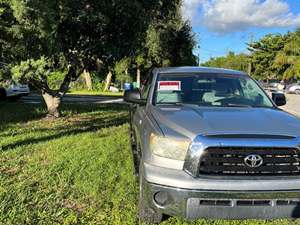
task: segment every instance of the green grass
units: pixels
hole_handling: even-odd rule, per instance
[[[55,121],[44,120],[45,110],[41,105],[28,105],[20,103],[0,103],[0,224],[6,225],[27,224],[114,224],[136,224],[138,187],[133,171],[128,135],[128,115],[126,106],[114,105],[63,105],[62,109],[63,117]],[[171,218],[161,224],[182,225],[192,224],[197,225],[227,225],[231,224],[240,225],[277,225],[300,224],[300,221],[283,220],[265,221],[261,220],[245,221],[200,220],[191,222],[176,218]]]
[[[0,224],[133,224],[135,220],[136,210],[134,206],[137,194],[136,182],[132,174],[131,156],[129,152],[127,113],[123,106],[89,106],[81,107],[71,106],[68,110],[63,107],[63,113],[65,117],[54,122],[41,119],[44,115],[43,109],[39,107],[13,103],[5,103],[1,108],[0,117],[6,115],[5,120],[1,120],[0,143],[1,148],[0,159]],[[20,114],[14,113],[16,109],[20,110]],[[21,123],[23,115],[25,121]]]
[[[93,91],[83,90],[70,90],[68,93],[68,95],[83,95],[100,96],[104,96],[113,97],[118,96],[116,97],[121,97],[123,96],[123,92],[114,93],[112,92]]]

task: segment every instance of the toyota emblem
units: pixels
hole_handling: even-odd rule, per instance
[[[263,163],[263,159],[260,155],[253,154],[246,156],[244,159],[245,166],[246,164],[248,167],[255,168],[260,167]]]

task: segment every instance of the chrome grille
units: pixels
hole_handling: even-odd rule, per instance
[[[200,162],[199,171],[199,175],[241,175],[258,176],[262,175],[267,176],[273,176],[300,175],[300,166],[299,149],[295,148],[275,148],[267,147],[260,148],[254,147],[211,147],[206,149],[201,157]],[[244,161],[245,157],[252,154],[260,155],[263,159],[263,164],[256,168],[252,168],[246,165]]]

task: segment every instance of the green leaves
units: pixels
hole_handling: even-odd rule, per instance
[[[289,33],[285,35],[268,35],[256,42],[249,46],[252,53],[251,60],[255,69],[254,68],[254,73],[255,77],[262,79],[282,79],[286,80],[293,79],[299,79],[300,75],[300,69],[299,71],[300,63],[300,30]]]
[[[175,17],[168,21],[150,25],[147,32],[146,43],[145,45],[148,50],[148,56],[156,65],[161,66],[181,66],[196,65],[196,59],[192,52],[195,45],[194,35],[193,35],[191,27],[187,22],[183,23],[181,17],[177,18]]]
[[[128,73],[129,67],[131,62],[130,58],[123,58],[123,59],[116,63],[114,71],[115,71],[116,75],[116,79],[122,83],[126,81],[131,81],[131,78],[129,74]]]
[[[283,73],[283,79],[287,80],[290,79],[299,79],[300,77],[300,30],[297,31],[293,33],[289,33],[287,36],[287,40],[283,47],[277,54],[276,58],[274,62],[274,67],[280,67],[284,68]]]
[[[20,64],[13,67],[12,70],[15,79],[20,80],[24,80],[22,81],[28,82],[32,79],[40,80],[41,79],[45,79],[46,77],[50,72],[48,63],[45,57],[40,58],[42,59],[35,60],[31,59],[24,61],[23,60]]]
[[[248,68],[252,68],[251,75],[258,79],[282,79],[286,80],[293,79],[300,79],[300,30],[289,33],[285,35],[277,34],[270,34],[265,36],[259,40],[252,43],[248,44],[251,55],[241,54],[236,55],[230,51],[227,56],[214,58],[213,58],[202,65],[208,66],[228,68],[248,72]]]
[[[251,44],[249,44],[249,50],[252,52],[251,57],[251,62],[253,66],[254,70],[253,72],[253,76],[260,79],[270,79],[279,78],[279,80],[282,73],[281,72],[281,67],[274,67],[274,62],[276,58],[277,53],[282,49],[283,49],[285,41],[285,36],[279,35],[281,34],[278,34],[274,35],[267,35],[260,40],[255,42]]]
[[[231,69],[238,70],[246,72],[248,71],[249,61],[249,56],[245,54],[241,53],[242,54],[234,54],[233,52],[229,52],[227,56],[222,57],[212,58],[208,61],[205,63],[201,65],[211,67],[217,67]]]

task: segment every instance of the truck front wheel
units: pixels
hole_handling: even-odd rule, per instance
[[[137,141],[137,138],[135,133],[132,129],[131,134],[131,147],[133,159],[134,167],[134,173],[138,178],[139,174],[139,168],[141,157],[141,149],[140,145]]]

